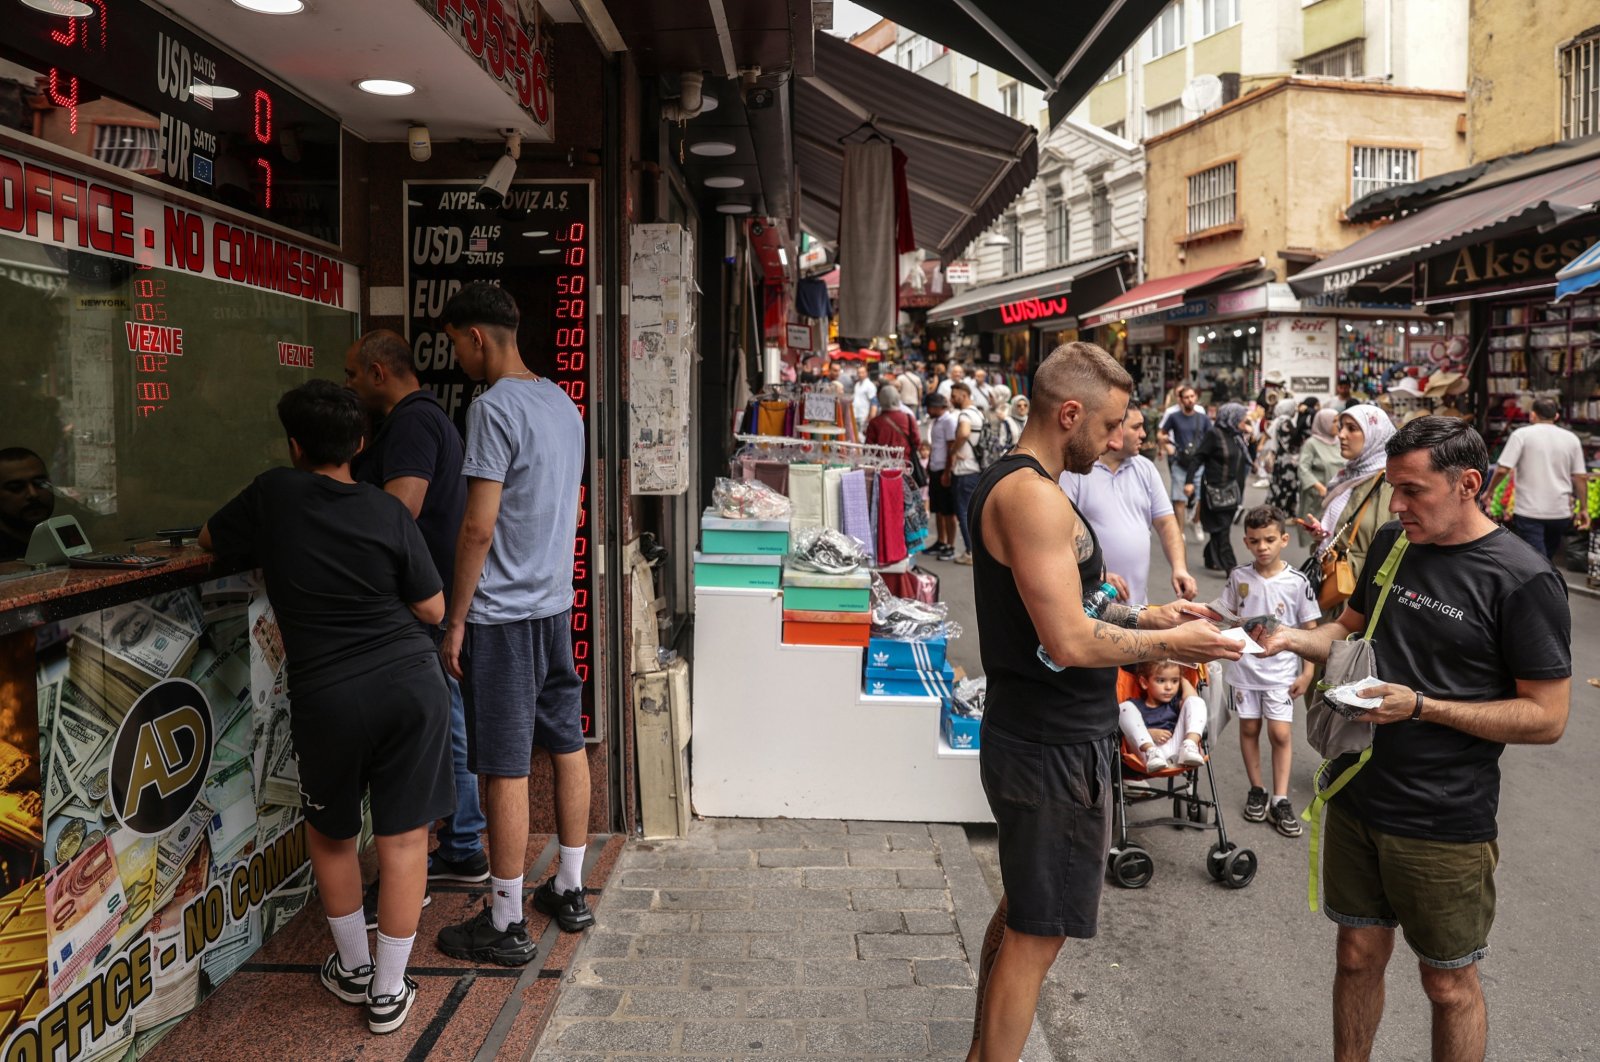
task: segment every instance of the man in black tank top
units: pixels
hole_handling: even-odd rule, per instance
[[[1113,604],[1099,621],[1086,615],[1082,599],[1102,582],[1103,564],[1099,540],[1057,485],[1064,469],[1086,474],[1122,426],[1133,381],[1105,350],[1088,343],[1069,343],[1052,352],[1033,377],[1031,417],[1014,450],[982,473],[969,512],[981,657],[989,686],[979,752],[983,784],[997,823],[1004,895],[989,928],[980,964],[972,1059],[1016,1062],[1033,1020],[1038,992],[1066,937],[1094,936],[1111,818],[1111,773],[1117,760],[1116,668],[1122,664],[1177,656],[1189,662],[1239,658],[1238,648],[1204,620],[1188,620],[1177,604],[1140,608]]]

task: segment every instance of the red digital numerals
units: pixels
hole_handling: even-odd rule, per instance
[[[169,354],[164,353],[135,351],[134,356],[134,394],[136,411],[141,418],[147,418],[164,407],[170,396],[170,386],[164,377],[168,369]],[[141,275],[133,281],[135,299],[132,304],[134,318],[141,324],[159,324],[168,320],[165,302],[166,280]],[[150,266],[140,266],[141,272],[151,270]]]
[[[562,272],[556,277],[554,342],[555,350],[555,371],[552,377],[573,402],[587,425],[588,343],[589,304],[586,231],[584,222],[571,222],[555,234],[561,249]],[[577,528],[573,545],[573,567],[574,597],[570,621],[575,672],[585,684],[590,680],[592,649],[590,582],[591,529],[587,519],[587,484],[582,484],[579,492]],[[584,716],[584,734],[592,734],[592,718]]]
[[[469,52],[497,79],[513,84],[519,104],[530,112],[540,124],[550,121],[549,75],[544,52],[534,49],[534,43],[516,16],[516,3],[510,3],[510,14],[502,0],[435,0],[436,15],[440,22],[456,31]]]
[[[257,142],[264,146],[272,144],[273,134],[273,112],[271,96],[265,90],[257,89],[254,94],[254,135]],[[272,208],[273,188],[273,170],[270,162],[264,158],[257,158],[256,167],[260,180],[262,209]]]

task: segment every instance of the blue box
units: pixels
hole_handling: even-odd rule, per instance
[[[966,750],[975,750],[980,748],[981,719],[957,714],[950,703],[946,701],[941,714],[941,731],[947,744],[951,749]]]
[[[870,695],[933,696],[947,701],[952,697],[955,681],[954,668],[945,662],[941,668],[934,670],[926,670],[867,667],[865,674],[864,692]],[[871,650],[869,645],[869,662],[871,658]]]
[[[869,643],[866,660],[868,666],[874,668],[916,669],[933,671],[945,668],[947,643],[944,637],[929,640],[913,641],[874,636]]]

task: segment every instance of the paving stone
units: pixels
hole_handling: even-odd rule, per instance
[[[896,911],[843,911],[817,910],[800,912],[800,929],[805,932],[891,933],[899,931],[901,924],[901,914]]]
[[[684,933],[676,934],[645,935],[634,938],[637,957],[644,959],[667,958],[745,958],[747,950],[747,939],[744,935]]]
[[[754,850],[779,847],[800,848],[806,847],[801,841],[808,835],[784,835],[768,834],[753,831],[737,833],[717,833],[710,839],[718,852],[740,851],[748,854]]]
[[[850,934],[795,934],[791,935],[765,935],[751,940],[749,953],[751,958],[857,958],[856,937]]]
[[[601,932],[590,935],[583,943],[583,955],[590,959],[613,958],[627,958],[633,956],[632,945],[635,938],[631,935],[614,932]]]
[[[664,889],[659,892],[658,903],[662,910],[688,910],[749,909],[751,905],[750,893],[744,890],[682,889]]]
[[[562,1016],[605,1017],[616,1013],[624,995],[622,989],[612,989],[571,986],[562,993],[556,1013]]]
[[[954,919],[949,913],[934,911],[906,911],[903,915],[907,932],[915,934],[942,934],[956,931]]]
[[[950,910],[949,895],[943,889],[914,889],[900,888],[884,890],[864,889],[851,890],[852,907],[857,910],[890,910],[895,911],[918,910]],[[663,891],[662,896],[664,907],[667,893]]]
[[[821,867],[844,867],[847,863],[847,856],[845,850],[835,849],[769,849],[758,852],[758,866],[763,867],[798,867],[802,868]]]
[[[652,849],[645,849],[641,847],[631,847],[625,849],[618,863],[618,868],[637,869],[657,868],[663,866],[664,852]]]
[[[689,912],[623,911],[611,910],[597,916],[596,930],[601,934],[612,933],[630,934],[635,933],[654,933],[687,932],[692,928],[694,914]]]
[[[751,991],[746,1006],[746,1016],[753,1018],[778,1019],[861,1019],[864,1014],[864,998],[861,989],[789,989],[780,991]]]
[[[972,1019],[951,1021],[934,1021],[927,1026],[933,1052],[937,1056],[954,1058],[968,1051],[972,1042]]]
[[[711,986],[715,988],[746,987],[762,988],[796,984],[799,970],[797,962],[780,960],[699,960],[692,962],[687,983],[693,986]]]
[[[764,832],[786,832],[824,834],[844,834],[847,828],[845,822],[841,820],[815,819],[791,819],[781,818],[759,820],[759,827]]]
[[[849,910],[850,894],[844,890],[831,890],[804,888],[791,889],[753,889],[748,892],[753,910],[804,910]]]
[[[697,987],[692,989],[634,989],[629,991],[621,1013],[626,1015],[685,1018],[729,1018],[738,1014],[739,996],[737,992],[708,991]]]
[[[806,887],[819,888],[883,888],[894,887],[901,883],[896,875],[900,873],[892,868],[829,867],[805,869],[803,883]]]
[[[845,825],[849,834],[878,834],[885,835],[896,832],[911,833],[919,832],[924,836],[929,836],[927,824],[896,822],[852,820],[847,820]]]
[[[902,960],[806,960],[803,964],[803,982],[806,986],[883,988],[912,984],[912,970],[910,962]]]
[[[621,872],[619,884],[626,888],[653,888],[669,887],[686,888],[705,887],[705,873],[698,869],[629,869]]]
[[[807,1024],[805,1037],[807,1050],[825,1053],[856,1055],[911,1055],[926,1054],[929,1046],[927,1027],[922,1022],[878,1022]]]
[[[969,1017],[974,1013],[976,995],[975,989],[969,988],[896,987],[884,989],[867,989],[865,993],[868,1019],[951,1018]]]
[[[717,888],[743,887],[748,888],[783,888],[798,887],[802,885],[802,868],[762,868],[714,869],[707,871],[707,882],[710,887]]]
[[[801,925],[801,919],[813,912],[758,910],[745,911],[705,911],[700,916],[700,931],[707,933],[787,933],[796,931]]]
[[[914,963],[916,984],[928,986],[963,986],[975,984],[975,978],[966,961],[958,959],[935,959],[919,960]]]
[[[686,964],[680,960],[630,960],[597,960],[585,963],[600,983],[608,986],[623,985],[674,985],[680,983]]]
[[[662,858],[662,866],[668,868],[740,868],[754,866],[754,853],[746,846],[738,846],[728,850],[706,851],[682,850],[665,853]]]
[[[964,953],[959,940],[954,934],[938,935],[886,934],[861,934],[856,937],[859,956],[864,959],[893,958],[921,959],[964,958]]]
[[[933,851],[935,847],[933,841],[924,828],[923,832],[916,834],[901,832],[892,832],[888,834],[888,845],[890,849],[898,851]]]
[[[600,906],[606,911],[648,910],[652,908],[656,895],[654,891],[646,889],[630,889],[612,886],[604,889],[599,901]]]
[[[872,849],[849,849],[848,854],[848,862],[851,867],[883,867],[913,869],[935,869],[939,866],[935,853],[928,851],[895,851]]]
[[[794,1051],[800,1048],[800,1030],[795,1025],[770,1022],[709,1023],[689,1022],[684,1025],[682,1047],[684,1053],[701,1053],[717,1051],[735,1051],[745,1055],[773,1052]]]
[[[935,889],[946,890],[947,882],[943,870],[939,869],[901,869],[896,871],[898,885],[903,888]]]
[[[671,1049],[678,1025],[673,1022],[660,1022],[579,1020],[561,1030],[554,1044],[563,1051],[605,1053],[626,1051],[667,1053]]]

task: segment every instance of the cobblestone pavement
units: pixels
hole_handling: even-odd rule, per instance
[[[541,1040],[536,1062],[639,1056],[802,1058],[960,1058],[969,1046],[975,981],[963,929],[975,955],[990,908],[981,873],[959,826],[822,820],[709,820],[694,823],[689,838],[628,845],[598,907],[598,921],[566,980],[556,1014]]]

